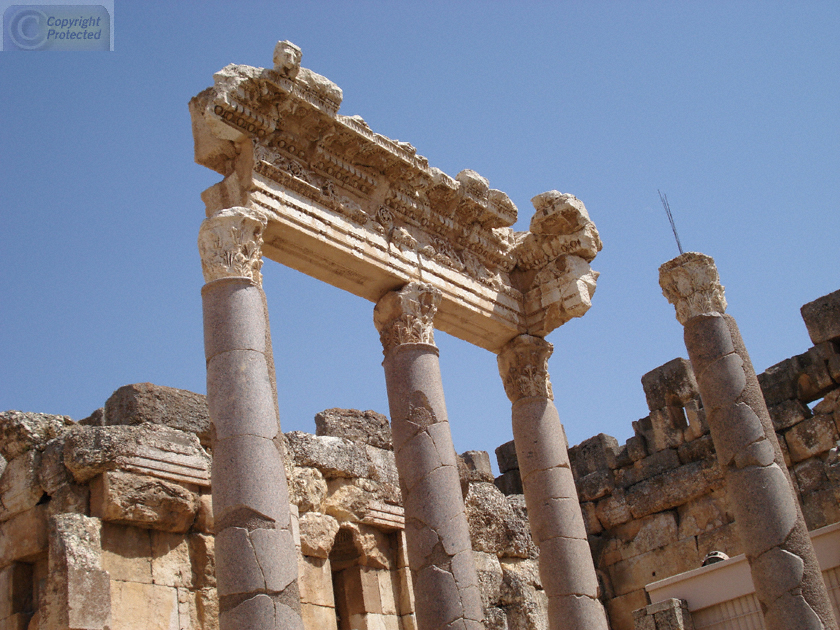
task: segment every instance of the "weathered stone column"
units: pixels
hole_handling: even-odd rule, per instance
[[[216,570],[221,630],[302,630],[297,576],[297,556],[291,529],[287,483],[280,448],[280,425],[273,393],[268,328],[261,285],[261,248],[265,217],[244,207],[221,210],[203,222],[199,235],[199,247],[206,284],[202,290],[207,371],[207,397],[212,426],[213,461],[212,490],[215,531]]]
[[[660,266],[660,282],[665,296],[676,308],[677,318],[684,327],[685,342],[696,378],[718,459],[724,471],[728,495],[768,630],[798,630],[837,629],[819,567],[755,373],[734,319],[725,314],[726,300],[713,259],[702,254],[688,252]]]
[[[549,601],[549,625],[552,630],[607,630],[608,625],[604,609],[598,598],[598,582],[568,456],[568,445],[553,398],[547,367],[553,346],[542,338],[524,334],[516,337],[503,348],[498,358],[499,369],[506,392],[512,403],[512,419],[514,439],[532,536],[540,551],[539,562],[541,580]]]
[[[483,628],[483,611],[457,466],[445,405],[438,358],[439,353],[433,338],[433,320],[441,299],[440,292],[429,285],[412,282],[401,290],[388,293],[377,304],[374,311],[374,322],[380,334],[385,358],[383,362],[391,417],[393,442],[405,513],[405,535],[415,597],[416,618],[420,630]]]

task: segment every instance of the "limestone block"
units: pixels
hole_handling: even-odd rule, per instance
[[[632,462],[635,462],[641,460],[649,454],[647,448],[645,439],[640,435],[635,435],[626,441],[627,455]]]
[[[493,483],[494,478],[490,462],[489,455],[486,451],[466,451],[459,456],[459,472],[461,476],[462,482],[466,481],[467,483],[480,482],[488,482]]]
[[[218,630],[219,611],[218,598],[216,588],[204,588],[195,592],[197,627],[203,630]]]
[[[301,603],[332,608],[335,617],[335,600],[333,589],[331,566],[329,559],[310,557],[305,555],[299,557],[298,568],[299,577],[298,582]]]
[[[611,532],[622,544],[619,549],[622,559],[628,559],[671,544],[678,540],[677,515],[675,511],[667,511],[648,516],[622,525],[616,528]]]
[[[118,471],[112,471],[103,473],[91,483],[91,513],[105,521],[173,532],[186,532],[194,522],[198,506],[198,499],[196,494],[180,485],[160,479]]]
[[[198,589],[215,588],[216,584],[215,569],[215,541],[214,536],[200,533],[189,534],[188,540],[190,559],[192,571],[192,582],[194,587]]]
[[[495,449],[500,475],[512,470],[518,470],[519,466],[516,453],[515,444],[513,440],[501,445]]]
[[[499,560],[495,554],[480,552],[473,552],[474,560],[478,577],[479,586],[481,593],[483,607],[486,609],[491,606],[498,604],[501,596],[501,587],[503,579],[502,569]]]
[[[104,423],[110,425],[160,424],[189,433],[195,434],[203,445],[210,446],[210,419],[205,396],[185,390],[145,383],[137,383],[118,388],[105,403],[104,412]]]
[[[317,468],[327,479],[340,478],[368,477],[372,471],[364,446],[343,438],[324,436],[316,436],[298,431],[294,431],[284,434],[296,466],[303,466]]]
[[[576,480],[582,478],[592,473],[608,470],[615,467],[617,454],[619,448],[617,440],[611,436],[601,433],[574,446],[569,449],[569,457]]]
[[[840,388],[838,388],[828,394],[818,403],[813,408],[814,413],[818,415],[830,415],[836,411],[840,411]]]
[[[335,609],[331,607],[321,606],[308,603],[301,603],[301,615],[304,627],[308,629],[327,630],[337,630],[337,622]]]
[[[690,400],[699,396],[696,380],[690,363],[683,358],[676,358],[644,375],[641,380],[649,409],[653,411],[671,406],[682,406]]]
[[[292,473],[288,478],[289,500],[297,505],[301,514],[308,512],[319,512],[327,495],[327,484],[318,468],[304,467],[294,467]]]
[[[816,344],[840,338],[840,289],[801,306],[801,314],[812,342]]]
[[[111,580],[125,581],[152,584],[152,544],[149,530],[106,522],[102,524],[101,537],[102,552],[101,557],[102,568],[108,572]]]
[[[683,443],[688,424],[682,407],[670,407],[661,409],[652,410],[649,415],[651,426],[651,440],[649,444],[653,452],[668,448],[674,448]]]
[[[837,428],[831,416],[820,415],[798,424],[784,434],[792,462],[796,463],[827,451],[835,445],[838,439]]]
[[[795,358],[788,358],[768,368],[762,373],[757,376],[762,393],[769,408],[788,400],[795,400],[797,396],[796,382],[798,375]]]
[[[631,467],[616,470],[614,475],[616,483],[622,487],[627,488],[643,480],[676,468],[681,464],[677,449],[671,448],[666,448],[656,452],[633,463]]]
[[[30,450],[9,461],[3,474],[0,478],[0,521],[7,520],[14,515],[30,509],[38,503],[44,493],[38,482],[38,469],[40,464],[41,454],[38,450]]]
[[[613,495],[602,499],[595,504],[595,512],[598,519],[602,526],[606,529],[610,529],[628,521],[633,517],[624,493],[621,489],[616,489]]]
[[[214,520],[212,502],[212,495],[209,493],[202,493],[198,495],[198,505],[196,518],[193,528],[198,531],[207,534],[212,534],[214,530]]]
[[[0,455],[9,462],[30,449],[42,450],[48,442],[64,433],[67,429],[75,424],[69,417],[56,415],[16,411],[12,410],[0,413]]]
[[[209,486],[210,476],[210,459],[195,435],[160,425],[138,425],[134,426],[75,426],[68,431],[65,439],[64,462],[78,483],[83,483],[104,472],[118,469],[201,486]]]
[[[465,509],[473,550],[509,557],[528,557],[534,555],[536,551],[531,536],[523,495],[504,496],[492,483],[475,483],[470,485],[469,491],[465,501]]]
[[[699,567],[702,559],[698,557],[696,538],[692,537],[680,540],[672,544],[616,563],[608,567],[608,572],[616,595],[624,595],[643,588],[648,583]]]
[[[48,628],[72,629],[83,628],[91,630],[113,628],[111,624],[111,598],[109,574],[101,568],[101,543],[100,532],[101,524],[99,520],[76,514],[65,514],[51,517],[49,523],[49,571],[46,582],[47,593],[41,600],[41,623]]]
[[[686,600],[669,599],[664,601],[649,605],[633,612],[633,618],[635,625],[635,630],[695,630]]]
[[[335,518],[341,522],[359,522],[363,520],[370,510],[371,506],[379,502],[379,496],[363,480],[355,479],[338,478],[329,480],[327,484],[328,494],[322,505],[323,512]]]
[[[111,630],[173,630],[179,627],[178,589],[167,586],[129,582],[111,581],[112,619]]]
[[[396,563],[395,552],[389,536],[377,528],[359,523],[343,523],[340,529],[349,531],[354,548],[357,555],[359,565],[376,569],[392,569]]]
[[[801,494],[808,494],[819,489],[829,481],[826,472],[826,465],[818,458],[813,458],[799,463],[794,466],[793,471],[798,486]]]
[[[838,353],[832,341],[813,346],[805,353],[794,357],[799,371],[797,382],[797,397],[803,402],[810,402],[820,398],[836,387],[836,384],[832,378],[829,364],[832,359],[836,360]]]
[[[336,535],[339,530],[339,523],[335,518],[329,515],[315,512],[307,512],[300,515],[299,522],[302,555],[323,559],[328,558],[334,544]]]
[[[59,489],[63,486],[74,481],[72,476],[64,464],[64,440],[62,436],[49,441],[45,446],[41,454],[39,466],[37,475],[39,484],[44,491],[51,496],[54,496]]]
[[[595,503],[591,502],[582,502],[580,506],[583,519],[587,535],[595,535],[599,534],[603,531],[603,527],[597,516]]]
[[[806,419],[813,417],[811,411],[808,407],[798,400],[784,400],[774,405],[768,406],[768,411],[776,431],[781,431],[791,427]]]
[[[47,505],[38,505],[33,508],[12,517],[8,520],[0,524],[0,566],[5,566],[15,561],[22,560],[30,560],[46,551],[48,547]]]
[[[610,626],[612,630],[643,630],[634,628],[633,611],[643,608],[648,604],[648,599],[647,594],[643,589],[639,589],[618,597],[612,598],[606,602],[606,606],[610,622]]]
[[[370,480],[378,482],[384,486],[389,486],[389,492],[399,504],[401,503],[399,487],[399,477],[396,465],[395,456],[393,451],[366,445],[365,448],[370,465]]]
[[[396,579],[398,583],[397,591],[399,596],[397,603],[399,614],[403,616],[408,615],[413,615],[414,609],[414,597],[410,571],[408,567],[397,569]]]
[[[732,522],[733,518],[729,509],[725,492],[715,491],[707,495],[699,497],[678,507],[679,521],[679,538],[685,538],[698,535],[703,532],[714,530]]]
[[[579,479],[576,484],[578,495],[581,501],[593,501],[612,493],[615,484],[615,480],[611,470],[601,470],[589,474]]]
[[[809,530],[820,528],[840,521],[840,490],[836,487],[831,487],[811,493],[802,497],[802,509],[805,520]]]
[[[519,600],[506,606],[508,626],[509,630],[548,630],[548,599],[544,592],[528,587],[522,594]]]
[[[156,584],[190,589],[193,585],[192,579],[193,573],[190,550],[189,539],[186,535],[154,530],[150,532],[152,553],[151,562],[152,581]]]
[[[315,415],[316,435],[343,438],[359,443],[367,444],[380,449],[393,450],[390,425],[387,416],[371,410],[363,411],[349,409],[331,408]]]
[[[521,495],[523,491],[520,473],[518,468],[504,473],[494,479],[494,484],[504,495]]]
[[[694,462],[643,481],[629,488],[626,493],[627,504],[634,518],[640,518],[649,514],[676,507],[709,492],[709,483],[704,474],[702,462]]]
[[[714,443],[710,435],[704,435],[691,441],[688,441],[680,446],[677,450],[680,463],[685,464],[690,463],[695,461],[714,460],[715,456],[715,448]]]

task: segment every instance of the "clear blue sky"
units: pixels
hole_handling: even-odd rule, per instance
[[[548,336],[556,347],[550,368],[558,408],[572,444],[603,431],[623,441],[632,434],[631,422],[647,414],[640,376],[684,352],[681,329],[658,287],[658,266],[678,253],[656,191],[667,192],[684,247],[715,257],[735,315],[758,371],[811,346],[798,307],[840,287],[840,2],[468,2],[464,3],[352,2],[117,2],[113,19],[114,53],[0,53],[0,407],[86,417],[123,384],[144,381],[205,392],[197,229],[205,213],[199,196],[219,175],[195,164],[187,104],[228,62],[270,67],[275,41],[287,38],[303,48],[303,65],[330,78],[345,91],[341,113],[362,115],[376,132],[414,144],[430,163],[451,175],[472,168],[509,194],[520,210],[518,229],[528,229],[533,195],[555,188],[584,200],[605,245],[592,266],[602,273],[590,312]],[[387,410],[380,346],[372,321],[373,305],[270,262],[263,268],[273,330],[283,428],[314,431],[313,414],[332,406]],[[438,332],[444,383],[456,450],[489,450],[511,438],[510,411],[492,354]]]

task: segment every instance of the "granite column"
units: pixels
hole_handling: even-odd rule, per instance
[[[207,397],[212,426],[213,469],[212,475],[216,568],[221,630],[303,630],[297,581],[297,555],[292,534],[287,483],[282,457],[282,437],[273,386],[268,325],[261,284],[261,247],[266,218],[252,210],[238,207],[219,211],[204,221],[199,232],[199,248],[206,283],[202,290],[207,371]]]
[[[399,291],[388,292],[377,304],[374,311],[374,322],[381,338],[385,358],[383,362],[391,417],[393,442],[405,513],[405,537],[414,590],[417,623],[420,630],[483,629],[483,611],[454,448],[446,411],[438,358],[439,354],[433,338],[433,320],[441,299],[440,292],[429,285],[412,282]]]
[[[719,462],[724,472],[729,502],[735,512],[735,521],[749,565],[766,626],[770,630],[836,630],[837,626],[807,529],[753,368],[734,319],[725,313],[726,300],[713,259],[702,254],[688,252],[660,266],[660,284],[668,301],[675,305],[677,318],[684,327],[684,338],[696,379]]]
[[[568,456],[568,446],[555,404],[546,364],[554,348],[550,343],[539,337],[523,334],[513,339],[503,348],[498,357],[499,370],[508,396],[512,402],[512,419],[514,439],[532,536],[540,551],[539,560],[540,577],[548,599],[549,627],[553,630],[608,630],[605,610],[598,598],[598,582]]]

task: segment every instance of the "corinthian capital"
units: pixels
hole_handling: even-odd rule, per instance
[[[429,284],[411,282],[400,290],[389,292],[379,300],[374,310],[374,324],[379,332],[385,355],[395,346],[410,343],[422,343],[434,345],[433,320],[441,301],[441,292]]]
[[[694,252],[687,252],[662,265],[659,270],[661,288],[668,302],[675,306],[677,320],[684,325],[692,318],[701,315],[724,314],[726,309],[724,288],[720,283],[719,275],[713,259],[703,254]]]
[[[553,399],[553,393],[547,367],[549,358],[554,350],[552,344],[539,337],[524,334],[516,337],[506,344],[498,356],[498,362],[499,370],[507,396],[513,403],[524,397],[533,397],[537,396]]]
[[[257,285],[261,285],[261,259],[262,235],[268,221],[263,214],[245,207],[235,207],[221,210],[203,221],[199,230],[198,245],[205,282],[231,277],[247,277]]]

